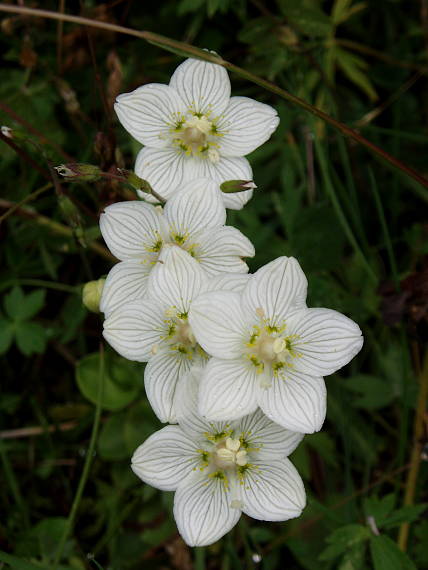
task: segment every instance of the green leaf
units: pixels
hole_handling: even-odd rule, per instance
[[[23,532],[20,536],[17,545],[15,553],[20,556],[33,558],[52,559],[56,551],[60,539],[67,523],[67,519],[63,517],[51,517],[44,519],[28,530]],[[72,542],[68,540],[65,552],[65,557],[70,555],[72,547]]]
[[[14,335],[14,328],[13,323],[6,319],[0,319],[0,355],[8,351],[12,343]]]
[[[364,60],[357,56],[336,46],[334,48],[334,54],[337,64],[351,82],[358,86],[372,101],[376,100],[378,96],[368,77],[363,71],[368,67]]]
[[[392,539],[385,535],[381,535],[377,536],[372,536],[370,543],[370,549],[374,570],[417,570],[416,567],[407,555],[399,549],[395,542]]]
[[[0,561],[10,565],[11,568],[18,570],[48,570],[46,566],[43,566],[30,563],[19,558],[6,553],[0,550]]]
[[[122,358],[111,352],[106,352],[105,357],[105,367],[104,390],[102,402],[102,408],[114,411],[124,407],[134,400],[141,390],[143,383],[143,367],[141,364],[129,361]],[[76,364],[76,380],[79,388],[83,396],[95,404],[97,399],[99,376],[99,353],[94,353],[85,357]]]
[[[110,416],[102,427],[98,441],[98,453],[102,459],[107,460],[115,461],[124,459],[129,456],[129,452],[125,443],[123,429],[125,418],[125,413],[118,413]]]
[[[402,524],[404,522],[413,522],[417,520],[422,512],[426,509],[428,505],[426,504],[414,505],[409,505],[401,508],[395,511],[388,516],[384,521],[380,523],[382,527],[387,529],[395,527]]]
[[[301,0],[280,0],[279,4],[282,12],[291,26],[295,27],[297,31],[307,36],[320,37],[325,37],[330,33],[332,26],[330,19],[322,10],[314,5],[310,6],[305,5]]]
[[[364,510],[366,517],[371,516],[375,519],[377,526],[381,525],[383,520],[393,511],[395,503],[395,496],[392,492],[382,497],[372,496],[365,498],[363,502]]]
[[[389,389],[388,381],[372,375],[364,374],[358,374],[344,381],[344,387],[359,395],[351,401],[353,406],[370,410],[380,409],[390,404],[395,397],[394,392]]]
[[[320,560],[330,560],[337,557],[356,545],[370,538],[370,530],[365,526],[358,524],[350,524],[339,528],[334,531],[327,537],[326,541],[331,544],[323,551],[319,557]]]
[[[33,322],[25,322],[18,322],[15,330],[16,342],[19,349],[24,355],[28,356],[34,353],[41,353],[45,350],[46,342],[46,331],[40,324]]]
[[[9,294],[6,295],[4,302],[5,310],[12,320],[20,321],[30,319],[38,313],[44,305],[45,299],[45,290],[36,290],[27,295],[25,295],[20,287],[14,287]]]

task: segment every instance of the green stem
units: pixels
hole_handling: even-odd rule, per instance
[[[81,294],[82,289],[82,285],[71,286],[65,284],[36,279],[26,278],[17,278],[8,280],[0,284],[0,291],[7,289],[15,285],[25,285],[50,289],[66,292],[74,294]]]
[[[100,362],[97,400],[94,419],[90,441],[84,465],[81,476],[71,509],[64,530],[60,539],[53,563],[53,569],[56,570],[61,559],[66,541],[74,526],[76,516],[82,497],[91,466],[100,423],[104,382],[104,353],[103,344],[100,347]]]
[[[15,476],[13,468],[10,462],[1,437],[0,438],[0,452],[1,460],[6,481],[7,481],[16,504],[21,512],[25,528],[29,528],[29,523],[28,512],[26,506],[19,488],[18,482]]]
[[[372,152],[377,156],[415,180],[425,188],[428,188],[428,180],[417,172],[362,136],[358,132],[330,116],[316,107],[265,79],[259,77],[223,59],[217,55],[183,42],[177,41],[164,36],[147,31],[141,31],[109,23],[72,15],[0,3],[0,11],[22,14],[29,16],[40,17],[63,21],[104,29],[137,37],[181,56],[197,58],[220,65],[253,83],[258,85],[306,111],[328,123],[343,135],[352,139]],[[428,192],[424,192],[421,196],[428,202]]]
[[[16,203],[0,217],[0,224],[18,209],[25,204],[33,200],[53,186],[52,182],[49,182],[20,201]]]
[[[205,570],[205,557],[206,551],[204,547],[197,547],[194,549],[195,569],[196,570]]]

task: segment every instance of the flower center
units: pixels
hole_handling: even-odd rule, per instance
[[[229,437],[217,444],[217,445],[213,455],[213,459],[216,466],[223,469],[231,468],[237,466],[245,466],[248,462],[247,451],[243,448],[242,448],[240,439],[234,439]]]
[[[216,148],[218,146],[213,139],[218,134],[214,123],[208,119],[205,115],[192,115],[184,121],[180,122],[174,130],[174,134],[178,136],[172,140],[187,154],[205,157],[212,162],[218,162],[220,156]]]

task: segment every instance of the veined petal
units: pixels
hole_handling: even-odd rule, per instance
[[[104,327],[103,336],[116,351],[127,359],[143,362],[148,360],[152,354],[151,349],[160,343],[167,332],[167,326],[164,321],[165,317],[163,307],[156,301],[153,300],[149,301],[136,301],[125,304],[108,315],[108,317],[104,322]]]
[[[170,145],[171,134],[183,117],[186,110],[186,105],[175,90],[164,84],[151,83],[140,87],[132,92],[119,95],[114,107],[118,117],[123,126],[135,139],[143,144],[151,147],[162,148]]]
[[[197,471],[188,476],[179,486],[174,496],[174,515],[179,532],[186,543],[190,546],[205,546],[217,541],[235,526],[241,515],[241,511],[230,506],[230,494],[223,479],[214,476],[209,478],[204,472]]]
[[[229,101],[231,88],[229,78],[227,72],[222,66],[215,64],[191,58],[186,60],[177,67],[171,78],[169,85],[178,92],[188,109],[196,113],[201,113],[209,117],[210,120],[214,119],[220,115],[226,108]]]
[[[295,359],[295,369],[309,374],[324,375],[329,375],[344,366],[361,350],[364,340],[359,326],[349,318],[336,311],[323,308],[311,308],[295,313],[288,321],[287,334],[296,335],[297,339],[293,339],[292,346],[301,357]]]
[[[175,402],[178,384],[181,380],[184,374],[190,369],[192,362],[187,356],[169,347],[161,349],[158,353],[151,357],[145,369],[144,380],[147,397],[157,417],[163,422],[175,423],[177,421],[176,417]]]
[[[179,313],[187,313],[193,299],[195,299],[203,288],[207,277],[205,273],[196,260],[191,257],[191,255],[176,245],[170,244],[165,244],[161,251],[156,266],[152,271],[149,279],[148,288],[148,294],[163,303],[169,307],[175,307]]]
[[[167,426],[153,434],[134,452],[131,462],[131,467],[135,474],[146,483],[162,490],[169,491],[175,490],[185,477],[190,474],[200,461],[195,444],[178,426]]]
[[[153,266],[150,262],[144,263],[140,261],[128,260],[119,263],[112,267],[106,279],[102,293],[100,305],[100,309],[107,317],[112,311],[125,303],[138,300],[143,299],[146,294],[148,277]]]
[[[245,156],[254,150],[266,141],[276,129],[279,123],[279,118],[275,109],[270,106],[246,97],[232,97],[229,102],[228,106],[217,125],[218,130],[222,135],[220,143],[222,155],[232,157]]]
[[[135,165],[135,172],[138,176],[147,181],[158,194],[167,201],[180,187],[185,180],[184,174],[185,166],[188,158],[179,148],[167,148],[161,149],[148,147],[144,147],[138,153]],[[156,203],[159,201],[151,195],[141,191],[138,191],[139,196],[152,203]],[[194,177],[200,177],[196,173]]]
[[[225,271],[230,272],[247,273],[248,267],[241,257],[253,257],[255,254],[254,245],[239,230],[231,226],[224,226],[219,228],[207,229],[198,233],[194,238],[196,245],[193,250],[194,255],[201,265],[211,276]]]
[[[226,422],[211,422],[202,417],[198,411],[198,397],[200,381],[204,371],[204,368],[197,366],[193,366],[183,377],[178,385],[176,401],[176,419],[182,430],[184,431],[195,441],[204,440],[204,433],[211,432],[220,433],[226,429]]]
[[[307,280],[299,264],[295,258],[282,256],[267,264],[258,270],[250,279],[243,293],[243,305],[252,315],[256,315],[256,310],[262,309],[265,318],[273,325],[282,324],[285,319],[295,311],[306,306]]]
[[[206,366],[200,382],[199,397],[199,412],[209,420],[216,421],[237,419],[247,414],[254,412],[257,407],[257,393],[259,389],[259,379],[255,368],[243,358],[239,360],[222,360],[218,358],[211,358]]]
[[[291,454],[304,437],[304,434],[288,430],[273,422],[258,408],[254,413],[234,422],[234,426],[237,432],[242,432],[247,434],[245,440],[250,448],[257,448],[257,458],[261,460],[275,460],[283,458]]]
[[[169,224],[171,233],[183,236],[190,233],[190,240],[195,233],[207,228],[216,228],[223,225],[226,220],[226,211],[220,194],[218,185],[212,180],[205,178],[199,178],[186,183],[167,203],[164,209],[164,213],[166,220]]]
[[[272,386],[258,391],[258,403],[263,412],[274,422],[295,432],[312,433],[320,430],[324,421],[326,412],[326,389],[323,377],[309,376],[290,369],[285,371],[284,375],[273,379]]]
[[[183,164],[185,180],[190,180],[196,177],[204,177],[212,179],[219,185],[223,182],[229,180],[252,180],[253,175],[251,167],[247,159],[239,157],[235,157],[231,158],[220,156],[219,161],[214,163],[204,158],[199,158],[189,157]],[[253,194],[253,190],[234,193],[224,193],[219,190],[222,196],[224,207],[239,210],[249,201]]]
[[[210,355],[220,358],[232,359],[240,357],[243,353],[244,347],[250,336],[251,328],[248,324],[240,304],[240,294],[233,292],[217,291],[200,294],[193,302],[189,314],[189,321],[197,341]]]
[[[288,459],[284,458],[272,463],[253,461],[254,468],[245,471],[244,482],[241,488],[243,506],[242,511],[249,516],[259,520],[278,521],[284,521],[299,516],[306,504],[306,497],[303,483],[296,469]]]
[[[121,260],[136,259],[142,260],[151,259],[152,253],[161,238],[159,217],[154,207],[139,201],[129,201],[109,205],[100,217],[100,229],[106,243],[111,252]]]
[[[246,285],[250,277],[247,273],[220,273],[210,278],[204,289],[204,292],[214,291],[218,291],[222,290],[225,291],[241,293]]]

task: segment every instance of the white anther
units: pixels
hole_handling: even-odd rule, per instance
[[[209,148],[207,152],[208,158],[212,163],[218,163],[220,159],[220,155],[218,151],[217,150],[213,148]]]
[[[236,452],[239,450],[240,446],[240,441],[239,439],[235,439],[228,437],[225,442],[226,448],[229,450]]]
[[[151,347],[151,353],[154,355],[158,353],[159,348],[160,347],[156,344]]]
[[[286,343],[284,339],[282,338],[276,338],[273,344],[273,351],[277,354],[278,354],[284,351],[286,347]]]
[[[237,452],[236,455],[235,461],[238,466],[243,466],[247,464],[248,462],[247,454],[246,450],[241,450]]]

